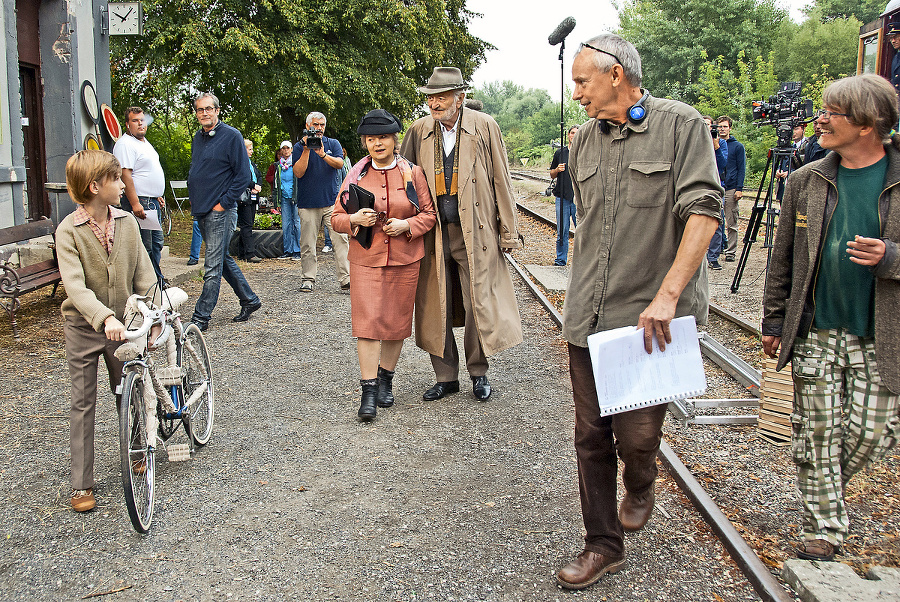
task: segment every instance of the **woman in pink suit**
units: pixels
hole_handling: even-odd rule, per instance
[[[393,406],[392,380],[404,339],[411,335],[414,303],[420,263],[425,251],[422,236],[435,226],[436,215],[424,172],[396,153],[401,124],[395,116],[381,109],[375,109],[364,116],[357,130],[369,154],[352,168],[342,185],[331,219],[333,230],[352,235],[348,257],[350,265],[352,335],[356,337],[361,376],[362,396],[358,415],[361,420],[370,421],[376,416],[377,407],[387,408]],[[375,194],[374,208],[364,208],[348,215],[345,205],[351,183]],[[365,249],[355,237],[365,227],[373,227],[372,243]]]

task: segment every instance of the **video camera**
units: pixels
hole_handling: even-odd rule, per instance
[[[752,101],[752,120],[757,122],[757,126],[770,125],[776,126],[776,132],[778,140],[777,146],[782,148],[791,146],[793,128],[800,125],[805,125],[814,119],[813,103],[811,99],[801,98],[802,82],[782,82],[775,95],[770,96],[767,101]]]
[[[322,139],[323,133],[316,130],[303,129],[303,136],[306,136],[306,141],[305,146],[311,150],[316,150],[322,147],[323,144]]]

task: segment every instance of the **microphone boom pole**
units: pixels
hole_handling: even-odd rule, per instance
[[[565,98],[564,83],[565,78],[564,69],[564,59],[565,39],[574,28],[576,23],[574,17],[566,17],[548,37],[549,45],[555,45],[560,44],[560,50],[559,55],[561,74],[561,83],[560,122],[560,148],[562,149],[565,145],[565,130],[564,107]]]

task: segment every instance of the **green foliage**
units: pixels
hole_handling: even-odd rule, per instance
[[[782,22],[774,45],[776,73],[780,81],[796,81],[807,82],[812,81],[814,74],[822,73],[830,79],[834,79],[856,73],[859,28],[863,24],[854,17],[823,19],[820,9],[813,9],[808,13],[808,17],[800,26],[787,20]]]
[[[740,53],[748,57],[767,56],[772,47],[772,34],[786,17],[786,11],[776,5],[775,0],[721,0],[713,3],[708,0],[626,0],[619,8],[620,27],[617,32],[636,46],[642,58],[644,86],[658,97],[667,96],[693,104],[698,98],[697,82],[700,76],[700,68],[707,57],[722,57],[726,66],[735,64]]]
[[[151,108],[158,121],[166,112],[180,127],[171,131],[171,136],[191,134],[198,127],[194,119],[180,115],[197,91],[211,91],[222,101],[221,119],[237,127],[260,148],[260,166],[273,159],[279,141],[300,139],[307,113],[320,110],[328,117],[328,135],[356,149],[355,129],[362,114],[377,106],[409,119],[419,111],[424,98],[414,89],[426,81],[435,65],[455,65],[469,78],[492,46],[468,33],[468,25],[475,14],[465,8],[465,0],[262,0],[144,0],[145,35],[115,38],[111,43],[115,108],[120,114],[126,106],[140,102]],[[170,160],[180,169],[179,152]],[[180,146],[172,141],[173,152]]]
[[[822,20],[846,19],[853,16],[863,24],[868,23],[878,18],[881,13],[887,4],[887,0],[816,0],[813,6],[821,12],[821,16]]]
[[[276,230],[281,229],[282,226],[281,215],[277,213],[256,213],[254,220],[254,229],[261,230]]]
[[[553,155],[550,145],[553,141],[558,144],[560,137],[560,102],[552,100],[545,90],[526,89],[509,81],[487,83],[483,88],[475,88],[470,95],[484,102],[483,110],[494,118],[500,126],[507,148],[508,157],[511,163],[519,165],[522,158],[529,158],[529,166],[535,162],[548,164]],[[566,128],[571,125],[582,123],[587,120],[587,116],[580,104],[571,100],[571,90],[567,89],[564,107]]]

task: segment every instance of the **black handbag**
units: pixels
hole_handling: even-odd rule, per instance
[[[375,198],[374,194],[363,188],[355,184],[349,184],[348,190],[343,193],[340,201],[343,208],[348,215],[354,214],[361,209],[374,209],[375,202]],[[369,227],[359,226],[357,231],[353,236],[365,250],[370,248],[373,240],[373,227]]]

